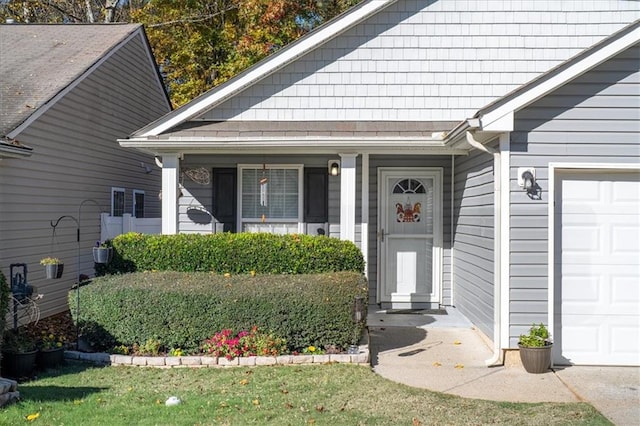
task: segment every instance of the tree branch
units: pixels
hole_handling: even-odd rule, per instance
[[[176,24],[187,23],[192,23],[205,21],[232,10],[239,8],[234,5],[215,13],[207,15],[176,20],[153,24],[145,25],[149,28],[154,28]]]

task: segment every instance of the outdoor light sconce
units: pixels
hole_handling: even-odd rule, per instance
[[[334,176],[338,176],[340,173],[340,160],[329,160],[328,163],[328,169],[329,175]]]
[[[529,192],[535,190],[536,183],[535,174],[535,168],[518,168],[518,173],[517,177],[518,181],[518,185],[526,191]]]

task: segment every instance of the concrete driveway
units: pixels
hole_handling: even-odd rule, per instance
[[[368,318],[371,360],[374,371],[384,377],[407,385],[470,398],[516,402],[574,402],[585,401],[591,404],[616,425],[640,425],[640,367],[581,367],[573,366],[556,369],[543,374],[528,374],[519,363],[509,363],[505,366],[487,367],[484,361],[491,358],[492,351],[485,339],[466,318],[453,309],[447,308],[448,315],[387,314],[371,313]]]

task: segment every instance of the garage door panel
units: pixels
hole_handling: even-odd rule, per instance
[[[615,365],[640,365],[640,179],[638,173],[600,173],[584,171],[560,174],[556,188],[556,211],[554,215],[556,226],[556,266],[557,304],[554,316],[557,326],[555,332],[557,345],[554,349],[554,362],[580,364]]]

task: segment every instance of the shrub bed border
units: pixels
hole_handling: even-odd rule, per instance
[[[229,360],[223,357],[199,356],[138,356],[103,353],[89,353],[71,350],[65,351],[64,356],[66,360],[70,360],[93,363],[99,365],[122,366],[134,366],[164,368],[178,368],[182,367],[193,368],[205,368],[209,367],[218,368],[242,366],[289,365],[343,363],[362,365],[370,365],[370,354],[368,342],[368,334],[365,328],[365,332],[357,354],[349,354],[345,353],[337,354],[307,355],[308,354],[296,355],[262,356],[239,357]]]

